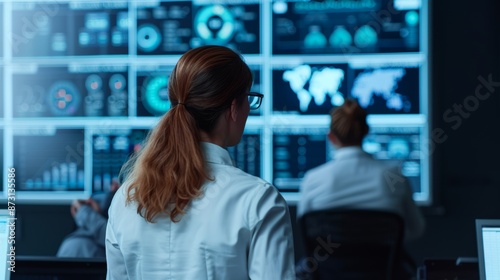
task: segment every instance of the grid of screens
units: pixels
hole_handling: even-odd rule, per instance
[[[250,173],[270,181],[286,194],[297,193],[305,172],[331,159],[335,151],[327,139],[330,110],[352,97],[368,110],[371,132],[362,144],[365,150],[381,160],[400,162],[402,172],[411,180],[415,201],[430,203],[429,162],[425,145],[428,133],[428,5],[426,0],[216,0],[171,1],[107,0],[14,1],[0,0],[0,110],[2,166],[15,166],[19,195],[39,199],[73,198],[108,189],[124,161],[141,145],[149,130],[171,106],[168,96],[168,78],[175,64],[184,52],[194,47],[211,44],[227,46],[242,54],[253,72],[254,82],[252,90],[265,94],[262,108],[251,112],[241,144],[228,149],[236,165]]]

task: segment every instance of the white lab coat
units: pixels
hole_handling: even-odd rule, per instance
[[[370,155],[366,153],[359,147],[345,147],[336,150],[334,160],[328,162],[307,172],[301,184],[301,197],[297,205],[297,216],[300,217],[307,212],[332,208],[353,209],[364,209],[381,210],[396,213],[403,217],[405,224],[405,239],[409,240],[418,237],[424,232],[425,220],[412,198],[412,191],[407,179],[400,172],[398,167],[375,159]]]
[[[107,279],[143,279],[147,280],[162,279],[231,279],[295,279],[293,237],[290,218],[287,204],[275,187],[261,179],[248,174],[233,166],[228,152],[219,146],[209,143],[202,143],[207,164],[215,181],[209,181],[202,186],[203,195],[190,203],[179,223],[172,223],[168,217],[162,216],[154,223],[149,223],[136,212],[136,204],[125,205],[127,185],[123,186],[116,194],[110,208],[106,239],[106,249],[108,269]]]

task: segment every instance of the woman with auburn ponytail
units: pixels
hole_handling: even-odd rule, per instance
[[[170,77],[168,86],[169,98],[172,106],[150,133],[142,149],[131,161],[124,184],[114,197],[110,210],[106,234],[107,279],[269,279],[295,279],[293,242],[290,218],[286,203],[275,187],[263,180],[234,167],[226,147],[234,146],[240,141],[250,110],[260,107],[263,95],[249,91],[253,82],[251,71],[240,55],[228,48],[220,46],[202,46],[186,52],[177,63]]]

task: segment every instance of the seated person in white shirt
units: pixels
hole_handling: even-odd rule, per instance
[[[335,208],[346,209],[360,209],[379,210],[397,213],[404,219],[405,227],[405,239],[409,240],[417,238],[423,234],[425,224],[425,220],[412,198],[412,190],[406,177],[401,174],[399,166],[374,159],[371,155],[363,151],[361,147],[363,138],[367,135],[369,128],[366,121],[367,113],[356,101],[346,100],[344,104],[331,111],[331,124],[328,138],[336,148],[333,160],[308,171],[305,175],[301,184],[301,197],[297,206],[297,214],[298,218],[311,211]]]
[[[250,110],[259,108],[263,95],[250,92],[253,78],[249,68],[240,55],[228,48],[220,46],[203,46],[188,51],[179,59],[170,76],[168,86],[169,100],[172,106],[151,132],[139,153],[125,181],[114,197],[110,208],[106,237],[107,279],[295,279],[293,238],[290,218],[286,202],[275,187],[260,178],[250,175],[235,167],[226,148],[237,144],[241,139]]]
[[[73,258],[105,258],[105,237],[109,206],[114,195],[120,186],[118,179],[113,179],[109,192],[96,194],[85,200],[74,200],[70,206],[70,210],[77,227],[75,231],[66,236],[60,245],[57,254],[58,257]]]

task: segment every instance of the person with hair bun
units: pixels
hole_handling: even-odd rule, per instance
[[[294,254],[292,230],[288,206],[275,187],[260,178],[248,174],[234,167],[226,147],[237,145],[241,139],[250,110],[260,107],[263,95],[249,92],[253,81],[251,71],[240,55],[228,48],[220,46],[202,46],[188,51],[179,59],[169,79],[168,88],[169,97],[172,107],[149,134],[143,147],[134,158],[124,184],[115,195],[110,208],[106,235],[107,279],[294,279]]]
[[[401,174],[399,166],[376,160],[369,154],[363,151],[361,147],[363,139],[369,133],[369,127],[366,120],[368,114],[356,101],[348,99],[340,106],[330,111],[331,123],[327,139],[336,147],[333,160],[310,170],[305,174],[301,184],[301,197],[297,206],[297,216],[300,217],[311,211],[335,208],[352,209],[383,210],[396,213],[403,217],[405,224],[405,239],[410,240],[422,236],[426,222],[412,197],[412,190],[406,177]]]

